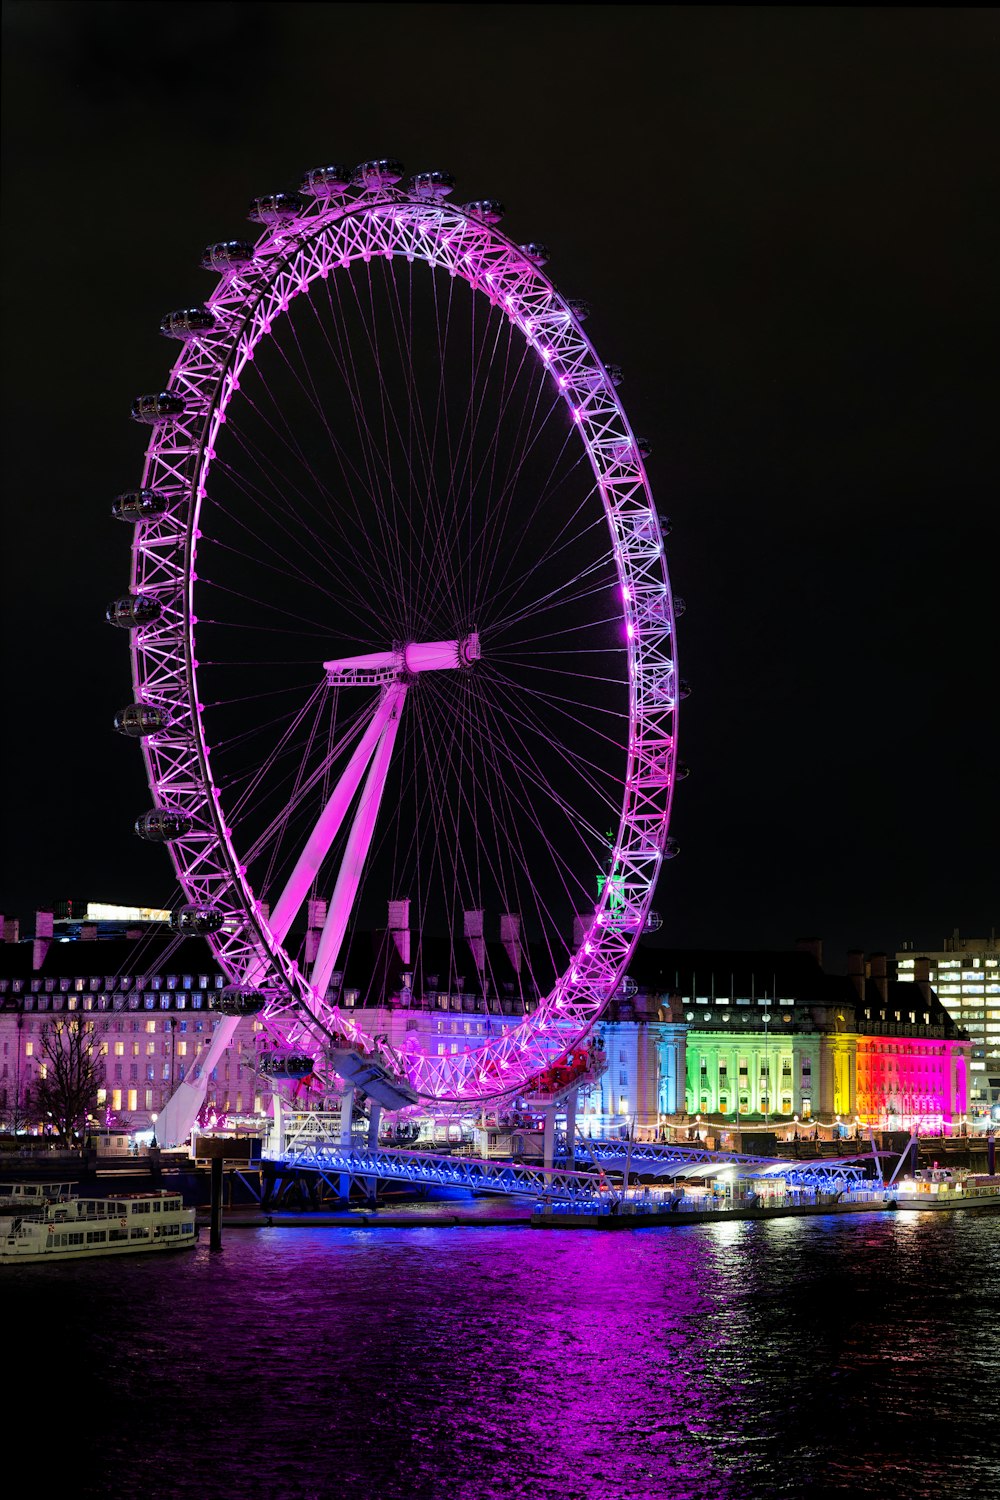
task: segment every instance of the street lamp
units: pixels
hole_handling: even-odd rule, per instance
[[[150,1117],[152,1128],[151,1147],[158,1148],[158,1143],[155,1128],[158,1116],[156,1112],[152,1112]]]

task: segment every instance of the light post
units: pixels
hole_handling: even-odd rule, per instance
[[[152,1112],[150,1116],[151,1124],[152,1128],[151,1147],[158,1148],[158,1144],[155,1127],[158,1116],[156,1112]]]

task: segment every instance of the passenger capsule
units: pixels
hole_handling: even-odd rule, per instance
[[[591,310],[590,306],[586,301],[579,299],[568,299],[566,303],[567,308],[572,315],[577,321],[581,322],[585,321],[590,314]]]
[[[529,242],[519,247],[520,251],[529,262],[537,267],[543,267],[550,259],[550,252],[547,246],[536,242]]]
[[[666,839],[663,851],[663,857],[667,859],[675,858],[680,853],[680,847],[676,840],[671,835]]]
[[[664,538],[671,534],[673,528],[670,519],[664,515],[660,514],[658,518],[661,533]]]
[[[464,205],[464,212],[470,217],[486,225],[495,225],[501,221],[506,210],[502,202],[492,199],[484,199],[482,200],[474,200]]]
[[[115,518],[127,523],[137,523],[159,519],[167,513],[171,502],[169,496],[159,491],[142,489],[123,493],[117,496],[112,503],[112,513]]]
[[[203,268],[219,272],[231,271],[245,267],[254,261],[254,247],[245,242],[233,240],[224,242],[217,242],[210,245],[203,252],[200,263]]]
[[[116,732],[131,738],[142,738],[158,733],[169,727],[169,719],[162,709],[154,705],[138,702],[124,707],[114,716],[113,725]]]
[[[302,198],[297,193],[279,192],[258,196],[253,201],[247,217],[252,221],[266,225],[270,225],[297,217],[304,211],[305,205]]]
[[[652,910],[647,913],[643,930],[646,932],[653,932],[659,930],[663,922],[662,913]]]
[[[132,403],[130,413],[133,420],[144,424],[153,425],[182,415],[185,409],[185,399],[172,391],[139,395]]]
[[[301,1081],[312,1074],[315,1066],[312,1058],[305,1055],[289,1055],[281,1056],[264,1054],[260,1062],[260,1071],[273,1078]]]
[[[450,194],[456,185],[454,177],[449,173],[441,171],[429,171],[416,174],[410,177],[408,185],[409,191],[416,196],[425,199],[440,199]]]
[[[269,999],[265,993],[245,986],[229,986],[210,995],[209,1008],[224,1015],[238,1017],[256,1015],[265,1009]]]
[[[361,163],[355,168],[352,181],[367,190],[374,190],[392,186],[399,182],[404,174],[403,164],[395,159],[378,159]]]
[[[653,450],[651,442],[647,438],[636,436],[635,443],[641,457],[644,460],[650,456]]]
[[[620,386],[624,378],[622,367],[614,363],[606,363],[603,367],[608,378],[615,387]]]
[[[179,907],[170,915],[170,927],[174,932],[184,935],[204,935],[220,931],[226,922],[226,914],[209,906],[191,904]]]
[[[116,599],[107,607],[106,616],[108,623],[123,629],[143,628],[158,619],[162,611],[162,606],[157,598],[138,594],[127,594]]]
[[[353,167],[340,164],[333,164],[307,170],[304,174],[300,186],[300,192],[320,198],[338,197],[344,194],[351,185],[353,178]]]
[[[680,699],[685,699],[690,696],[692,690],[689,682],[685,679],[681,679],[678,686],[678,695]]]
[[[193,819],[186,814],[177,810],[158,808],[146,812],[137,819],[134,826],[136,834],[144,840],[155,843],[165,843],[183,837],[190,832],[193,825]]]
[[[673,603],[674,616],[678,619],[682,617],[686,611],[686,602],[682,597],[674,596]]]
[[[690,768],[686,763],[678,761],[675,770],[675,781],[684,781],[690,774]]]
[[[186,340],[211,331],[216,327],[216,320],[213,314],[204,306],[171,311],[160,320],[160,331],[165,336],[180,340]]]

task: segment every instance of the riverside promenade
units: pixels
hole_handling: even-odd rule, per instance
[[[839,1194],[799,1192],[751,1202],[751,1194],[736,1202],[701,1198],[672,1200],[670,1194],[645,1194],[644,1189],[602,1206],[600,1212],[582,1205],[575,1209],[567,1205],[481,1197],[465,1201],[453,1199],[392,1208],[325,1211],[284,1212],[248,1206],[223,1210],[222,1229],[297,1228],[339,1228],[356,1229],[501,1228],[630,1230],[746,1220],[903,1211],[961,1211],[1000,1212],[1000,1183],[937,1192],[873,1188]],[[209,1210],[199,1209],[199,1223],[209,1224]]]

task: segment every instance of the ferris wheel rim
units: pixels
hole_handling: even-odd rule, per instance
[[[489,1063],[500,1053],[501,1068],[488,1066],[458,1088],[447,1060],[422,1055],[414,1085],[422,1097],[444,1103],[510,1095],[538,1069],[537,1042],[546,1022],[571,1023],[565,1039],[570,1046],[596,1019],[626,967],[650,907],[669,822],[676,744],[677,702],[673,607],[659,527],[641,454],[613,383],[565,298],[514,242],[461,209],[391,190],[320,210],[260,236],[250,271],[226,272],[206,304],[221,331],[214,356],[208,338],[185,343],[163,388],[188,402],[185,415],[153,427],[143,472],[143,488],[155,492],[166,481],[185,510],[183,575],[164,576],[164,526],[136,527],[132,552],[132,590],[139,595],[182,587],[180,621],[168,611],[167,631],[180,622],[189,729],[200,786],[193,785],[191,755],[178,755],[157,735],[142,743],[155,808],[200,812],[203,828],[167,845],[186,899],[205,900],[209,842],[225,869],[212,872],[215,899],[229,899],[243,930],[206,936],[233,984],[265,953],[270,977],[328,1036],[362,1044],[364,1033],[341,1011],[334,1018],[279,942],[274,942],[220,806],[199,702],[194,610],[198,525],[219,430],[244,366],[274,321],[317,280],[360,259],[400,255],[456,274],[502,309],[561,387],[599,486],[622,592],[622,618],[628,632],[629,698],[628,766],[613,861],[627,868],[632,927],[609,922],[607,890],[595,907],[593,929],[539,1008],[475,1055]],[[132,663],[136,703],[154,701],[165,680],[164,627],[158,622],[132,633]],[[663,601],[658,621],[641,620],[641,605],[654,597]]]

